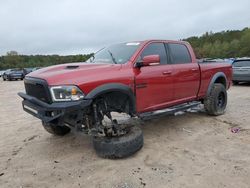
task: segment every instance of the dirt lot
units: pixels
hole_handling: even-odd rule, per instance
[[[191,112],[175,116],[169,116],[156,120],[147,121],[143,126],[145,144],[142,150],[133,156],[122,160],[111,160],[99,158],[92,147],[91,139],[86,135],[72,133],[64,137],[54,137],[43,130],[40,121],[23,112],[21,105],[21,100],[15,93],[24,90],[22,81],[4,82],[0,80],[0,187],[108,187],[121,188],[144,187],[172,187],[176,188],[191,187],[203,188],[208,187],[249,187],[250,183],[250,102],[250,85],[232,87],[229,93],[229,102],[226,114],[219,117],[211,117],[202,112]],[[242,128],[238,133],[233,133],[229,130],[232,126]]]

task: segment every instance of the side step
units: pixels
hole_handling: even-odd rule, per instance
[[[168,108],[160,110],[158,110],[150,112],[146,112],[139,115],[139,117],[143,120],[155,119],[156,118],[163,117],[163,116],[175,114],[175,113],[180,111],[184,111],[197,106],[201,104],[201,102],[197,101],[192,101],[194,102],[185,103]]]

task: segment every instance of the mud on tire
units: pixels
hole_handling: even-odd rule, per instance
[[[142,148],[143,144],[143,134],[142,129],[137,126],[133,126],[128,133],[120,137],[93,137],[93,143],[94,149],[95,149],[98,156],[105,158],[115,159],[116,158],[124,158],[129,156],[133,154]]]
[[[204,107],[206,111],[209,115],[213,115],[215,116],[224,114],[227,103],[227,92],[225,86],[221,84],[217,83],[215,83],[212,88],[209,94],[204,101]]]
[[[69,127],[65,126],[60,126],[52,123],[48,123],[42,122],[42,124],[45,130],[51,134],[59,136],[63,136],[70,132],[71,129]]]

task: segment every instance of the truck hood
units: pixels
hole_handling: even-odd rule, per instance
[[[81,85],[88,82],[100,80],[102,79],[111,72],[115,70],[119,70],[122,66],[119,64],[105,64],[83,63],[68,63],[70,64],[65,64],[47,67],[48,68],[43,68],[28,74],[27,77],[39,78],[47,81],[49,85]]]

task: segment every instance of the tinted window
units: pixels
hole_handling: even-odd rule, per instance
[[[248,61],[238,61],[234,63],[233,62],[233,67],[250,67],[250,60]]]
[[[192,62],[191,57],[188,50],[186,46],[181,44],[176,44],[170,43],[169,45],[168,43],[171,54],[172,63],[177,64],[187,63],[191,63]]]
[[[163,43],[153,43],[151,44],[150,44],[145,48],[141,54],[141,58],[145,57],[143,56],[152,55],[159,55],[160,57],[160,64],[167,64],[167,59],[165,47]]]

